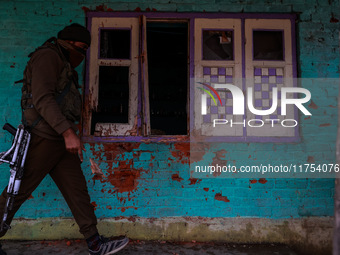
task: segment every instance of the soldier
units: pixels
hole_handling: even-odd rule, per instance
[[[23,112],[22,122],[26,128],[30,130],[32,134],[31,141],[26,160],[24,174],[19,192],[14,201],[13,209],[9,211],[6,223],[9,226],[16,212],[41,182],[48,173],[60,190],[69,206],[78,225],[87,242],[90,254],[113,254],[125,247],[129,241],[127,237],[118,237],[113,240],[109,240],[99,235],[97,228],[97,219],[94,212],[94,208],[90,202],[86,181],[81,169],[81,163],[83,159],[82,151],[84,148],[80,139],[77,134],[76,122],[80,121],[81,111],[81,97],[79,92],[78,77],[74,68],[81,63],[91,42],[90,32],[84,27],[78,24],[71,24],[59,32],[57,38],[51,38],[29,55],[30,59],[24,72],[21,104]],[[7,187],[0,196],[0,216],[3,213],[7,196]],[[6,229],[0,233],[0,237],[5,235]],[[0,247],[0,255],[5,253]]]

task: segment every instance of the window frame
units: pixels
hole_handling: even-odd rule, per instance
[[[138,18],[144,15],[147,20],[159,20],[163,21],[170,20],[187,20],[189,31],[188,45],[189,49],[188,53],[189,57],[188,78],[188,115],[189,121],[188,123],[190,132],[186,135],[171,135],[153,136],[155,135],[144,136],[142,131],[138,130],[137,136],[113,136],[107,137],[91,135],[90,131],[91,123],[91,110],[89,106],[89,97],[90,93],[89,88],[90,56],[88,50],[85,66],[86,70],[85,74],[83,94],[84,96],[84,102],[83,117],[81,125],[82,140],[86,142],[177,142],[190,141],[190,134],[194,129],[194,91],[195,85],[193,81],[195,70],[194,56],[195,52],[194,44],[195,19],[227,19],[241,19],[242,45],[244,45],[245,39],[245,19],[285,19],[290,20],[291,26],[291,44],[293,71],[293,78],[297,78],[296,46],[295,29],[296,14],[246,13],[174,13],[170,12],[166,13],[156,12],[87,12],[86,16],[87,22],[87,27],[91,33],[92,21],[93,18]],[[237,137],[230,136],[221,138],[222,137],[207,137],[205,141],[232,142],[300,142],[299,128],[296,126],[294,136],[290,137],[251,137],[247,136]],[[140,82],[138,82],[138,99],[137,108],[139,112],[144,107],[141,105],[142,97],[142,88]],[[245,47],[242,46],[242,58],[243,80],[245,77]],[[138,119],[138,128],[141,129],[143,124],[141,119]],[[295,108],[295,116],[299,116],[297,110]],[[297,86],[296,81],[292,86]],[[233,36],[236,34],[234,30]],[[244,83],[243,88],[246,88]]]

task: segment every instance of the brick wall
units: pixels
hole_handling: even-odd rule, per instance
[[[334,179],[190,179],[188,164],[190,147],[185,143],[88,143],[83,166],[92,200],[98,217],[157,217],[180,216],[224,217],[298,218],[308,216],[333,216]],[[104,6],[101,1],[25,1],[0,1],[0,99],[1,123],[9,122],[13,124],[19,123],[21,113],[19,107],[20,85],[13,85],[14,81],[20,79],[30,52],[66,25],[75,22],[85,25],[85,11],[91,10],[104,11],[228,12],[291,13],[298,13],[297,40],[299,76],[304,78],[319,77],[335,78],[339,76],[338,11],[339,1],[302,0],[260,1],[233,0],[229,1],[187,0],[111,1],[106,1]],[[294,163],[335,163],[335,143],[337,127],[337,107],[338,83],[325,86],[311,83],[304,86],[312,93],[312,102],[308,108],[313,114],[312,118],[302,120],[301,131],[302,137],[301,142],[293,144],[228,143],[206,152],[205,159],[210,162],[217,158],[223,162],[230,160],[250,165],[256,161],[267,160],[271,162]],[[19,211],[16,216],[29,218],[50,217],[70,217],[71,213],[51,178],[47,177]],[[106,177],[100,178],[94,177],[91,173],[89,158],[93,158],[104,171]],[[10,136],[1,131],[0,138],[2,151],[10,146]],[[0,182],[3,188],[6,184],[9,176],[7,166],[2,166]]]

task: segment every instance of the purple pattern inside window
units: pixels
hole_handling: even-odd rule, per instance
[[[256,99],[255,102],[255,107],[262,107],[262,100],[260,99]]]
[[[261,78],[261,82],[265,84],[268,84],[269,82],[269,77],[267,76],[262,76]]]
[[[276,84],[269,84],[269,90],[272,91],[273,89],[273,87],[277,87]]]
[[[233,81],[233,77],[231,76],[226,76],[226,83],[232,83]]]
[[[211,75],[210,80],[211,83],[217,83],[218,81],[218,76],[216,75]]]
[[[211,106],[210,111],[211,114],[217,114],[218,112],[218,107],[216,106]]]
[[[255,76],[261,76],[262,74],[261,68],[255,68],[254,73]]]
[[[218,75],[226,75],[226,71],[225,68],[218,68]]]
[[[267,91],[263,91],[262,94],[262,98],[264,99],[268,99],[269,97],[269,92]]]
[[[211,123],[211,116],[209,115],[203,115],[203,122],[206,123]]]
[[[276,80],[277,84],[283,84],[283,76],[276,76]]]
[[[261,84],[255,84],[254,86],[254,90],[257,91],[261,91],[262,88],[260,87],[262,87]]]
[[[206,75],[210,75],[211,73],[211,71],[209,67],[203,67],[203,74]]]
[[[268,71],[269,76],[275,76],[276,74],[276,69],[274,68],[269,68]]]

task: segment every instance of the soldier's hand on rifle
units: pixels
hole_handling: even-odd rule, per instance
[[[82,151],[84,150],[85,152],[85,149],[80,139],[72,128],[69,128],[62,134],[64,138],[66,150],[74,154],[78,154],[79,157],[82,163],[83,160],[83,155]]]

